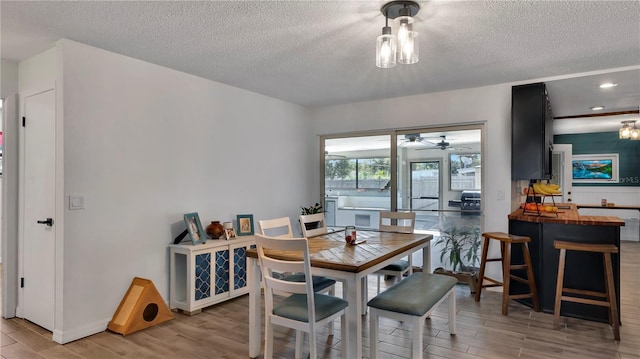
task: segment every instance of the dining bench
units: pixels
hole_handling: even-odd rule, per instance
[[[432,309],[449,297],[449,311],[448,315],[449,323],[449,331],[451,335],[455,335],[455,319],[456,313],[455,286],[458,280],[449,276],[418,272],[397,283],[370,300],[367,304],[370,309],[370,359],[379,358],[379,317],[385,317],[407,322],[412,324],[412,358],[422,358],[422,347],[423,321],[430,316]]]

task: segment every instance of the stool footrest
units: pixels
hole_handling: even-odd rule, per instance
[[[533,294],[531,293],[526,293],[528,294],[523,294],[509,295],[509,299],[521,299],[532,298],[533,296]]]
[[[482,285],[482,288],[496,287],[500,287],[504,286],[500,283],[501,284],[490,284]]]
[[[529,281],[528,280],[518,276],[512,275],[510,275],[510,278],[518,282],[529,285]]]
[[[525,264],[522,264],[518,265],[510,265],[510,269],[513,270],[517,270],[526,269],[529,267]]]
[[[491,262],[500,261],[500,263],[503,259],[501,258],[488,258],[490,259],[486,259],[485,262]]]
[[[503,284],[502,282],[495,279],[491,278],[485,276],[483,279],[490,282],[496,284],[491,286],[503,286]],[[488,285],[483,285],[483,283],[480,283],[480,279],[479,282],[483,287],[486,287]]]
[[[562,292],[564,293],[568,293],[598,297],[607,298],[607,293],[602,292],[598,292],[586,290],[567,288],[562,288]]]
[[[594,305],[606,307],[610,307],[610,303],[606,301],[602,301],[598,300],[566,296],[561,296],[561,300],[564,301],[573,302],[577,303]]]

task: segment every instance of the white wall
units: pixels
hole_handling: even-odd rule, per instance
[[[311,111],[313,131],[317,135],[315,141],[316,145],[315,151],[319,151],[317,136],[327,134],[398,128],[416,128],[486,122],[486,146],[483,154],[484,180],[485,188],[483,200],[485,204],[485,229],[492,231],[508,231],[507,215],[511,212],[510,192],[511,184],[511,142],[511,84],[502,84],[493,86],[412,96],[349,104],[315,109]],[[319,168],[311,168],[314,172],[314,188],[319,192]],[[498,191],[503,191],[506,199],[498,200]]]
[[[17,62],[4,59],[0,60],[0,98],[5,98],[10,95],[18,92],[18,64]]]
[[[204,224],[212,220],[231,221],[239,213],[252,213],[255,219],[285,216],[297,218],[299,207],[313,200],[309,184],[315,176],[307,171],[309,154],[307,109],[250,92],[63,39],[58,44],[62,55],[64,126],[64,195],[84,195],[86,210],[66,210],[64,228],[64,308],[63,341],[73,340],[100,326],[105,329],[135,275],[151,279],[164,297],[168,301],[169,260],[167,246],[183,229],[182,214],[197,211]]]
[[[18,63],[14,61],[10,61],[3,58],[0,62],[0,99],[4,99],[11,94],[16,94],[18,91]],[[0,110],[0,131],[3,131],[4,123],[3,125],[4,117],[2,114],[3,110]],[[2,206],[0,205],[0,229],[2,227]],[[0,244],[0,264],[2,261],[2,247]],[[1,195],[2,191],[0,191],[0,204],[3,204]],[[0,243],[2,243],[2,231],[0,231]],[[2,188],[2,180],[0,177],[0,188]]]
[[[1,247],[4,258],[2,265],[2,316],[6,318],[15,317],[18,300],[18,264],[17,260],[18,252],[18,190],[18,134],[18,98],[15,94],[6,97],[3,106],[3,157],[2,200],[1,205],[3,218],[1,231],[2,239]]]

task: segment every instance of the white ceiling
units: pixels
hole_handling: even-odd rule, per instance
[[[379,10],[385,1],[28,1],[0,1],[1,55],[2,59],[21,60],[51,47],[57,39],[66,38],[308,107],[322,106],[535,79],[559,77],[563,75],[634,66],[635,72],[626,74],[626,80],[632,80],[628,101],[607,107],[606,112],[622,105],[637,109],[640,99],[640,1],[417,1],[422,8],[415,18],[420,41],[420,62],[412,65],[399,65],[391,70],[375,68],[375,40],[385,21]],[[549,91],[555,116],[583,114],[602,93],[584,90],[579,80],[563,80],[550,84]],[[570,96],[562,93],[574,91]]]

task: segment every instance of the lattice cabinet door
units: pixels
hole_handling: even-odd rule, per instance
[[[230,275],[230,294],[232,297],[248,293],[249,289],[248,284],[249,280],[247,268],[246,250],[250,248],[255,248],[255,244],[252,242],[244,242],[246,243],[231,244],[230,247],[231,260]]]
[[[209,250],[201,250],[193,253],[193,278],[194,284],[191,293],[193,303],[197,303],[204,301],[211,300],[212,296],[212,265],[213,253]]]
[[[215,301],[219,301],[221,299],[229,297],[230,289],[230,282],[229,278],[230,272],[230,254],[229,245],[223,247],[215,248],[212,252],[214,263],[213,290],[213,294]]]

